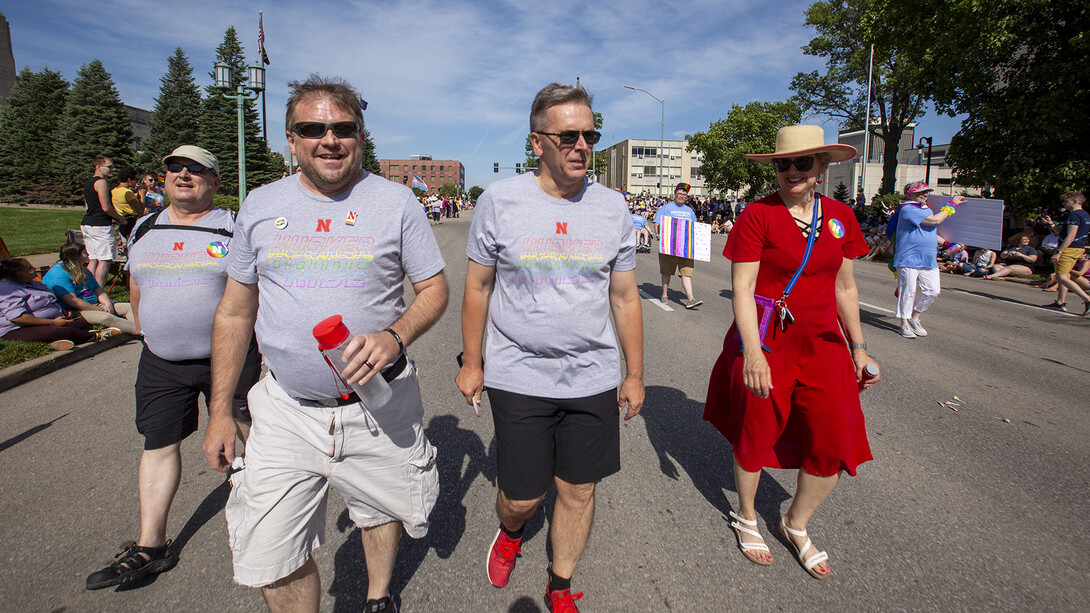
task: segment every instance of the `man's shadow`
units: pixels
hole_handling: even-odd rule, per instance
[[[726,497],[726,490],[736,492],[733,470],[733,453],[730,443],[709,423],[703,420],[704,404],[687,398],[682,391],[662,386],[651,386],[646,388],[645,402],[640,414],[646,425],[648,437],[658,456],[662,474],[676,481],[680,475],[679,468],[687,474],[700,494],[729,521],[729,512],[734,508]],[[764,517],[768,525],[777,525],[781,516],[780,505],[792,496],[776,481],[762,470],[756,502],[757,512]]]
[[[436,462],[439,481],[439,492],[436,504],[429,517],[429,532],[423,539],[414,539],[402,534],[396,559],[390,590],[391,594],[400,594],[415,574],[431,548],[442,559],[450,558],[465,532],[467,511],[462,501],[475,480],[482,476],[495,484],[495,448],[493,443],[487,452],[479,436],[471,430],[460,428],[458,416],[440,415],[431,419],[424,433],[437,449]],[[334,556],[334,577],[328,593],[335,598],[334,612],[358,612],[365,606],[368,580],[359,527],[354,526],[346,509],[337,519],[337,530],[343,533],[351,527],[351,531]]]

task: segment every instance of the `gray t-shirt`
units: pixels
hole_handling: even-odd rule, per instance
[[[339,314],[353,335],[378,331],[394,323],[406,310],[403,294],[403,278],[417,283],[441,272],[445,264],[425,215],[410,189],[365,172],[362,178],[344,193],[332,198],[313,193],[302,185],[298,174],[251,191],[237,219],[228,272],[233,279],[245,284],[258,284],[259,308],[255,331],[263,356],[280,385],[293,397],[311,399],[333,398],[338,395],[337,380],[319,352],[312,331],[313,326],[326,317]]]
[[[157,357],[172,361],[207,358],[211,355],[212,330],[216,309],[223,295],[227,277],[227,255],[233,246],[233,239],[196,228],[219,228],[230,231],[234,228],[233,215],[227,210],[214,208],[189,228],[151,228],[136,242],[130,246],[127,267],[140,292],[138,312],[145,344]],[[159,215],[156,225],[172,225],[169,207]],[[152,214],[139,219],[130,237],[136,236],[139,228],[150,221]]]
[[[568,201],[554,198],[541,191],[532,173],[492,183],[477,200],[465,253],[475,262],[497,269],[489,309],[484,374],[487,387],[528,395],[556,398],[575,398],[597,394],[619,385],[620,363],[616,336],[610,322],[609,288],[610,272],[635,269],[636,233],[622,194],[588,180],[580,193]]]

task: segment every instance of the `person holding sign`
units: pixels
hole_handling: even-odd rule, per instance
[[[666,303],[668,299],[668,290],[670,278],[676,271],[681,278],[682,285],[688,301],[684,305],[686,309],[694,309],[703,304],[703,300],[695,300],[692,285],[692,276],[694,269],[694,259],[664,253],[662,226],[670,222],[667,218],[681,219],[696,223],[697,219],[695,212],[686,204],[690,187],[689,183],[677,183],[674,192],[674,201],[666,204],[659,208],[654,217],[655,231],[660,238],[660,248],[659,261],[662,284],[661,302]]]
[[[724,348],[712,371],[704,416],[733,444],[734,476],[739,498],[739,511],[730,513],[742,554],[758,565],[772,564],[772,557],[757,527],[755,500],[762,468],[799,468],[796,495],[780,522],[780,531],[793,548],[801,565],[815,578],[826,579],[831,573],[827,554],[815,548],[805,532],[811,516],[833,489],[841,472],[855,476],[857,465],[872,459],[858,393],[881,379],[864,343],[852,260],[869,250],[852,210],[846,204],[815,194],[815,184],[830,162],[854,158],[856,148],[840,144],[824,145],[824,131],[818,126],[786,126],[778,132],[774,154],[747,154],[750,159],[772,162],[779,185],[778,191],[746,207],[729,236],[723,253],[731,262],[734,321],[725,338]]]

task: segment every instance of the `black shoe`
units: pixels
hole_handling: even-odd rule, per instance
[[[1062,304],[1055,301],[1047,305],[1043,305],[1043,308],[1054,310],[1057,310],[1063,312],[1067,312],[1066,304]]]
[[[1085,316],[1090,315],[1090,302],[1085,302],[1084,305],[1084,311],[1082,312],[1082,316]]]
[[[177,559],[168,551],[172,541],[168,540],[162,547],[138,547],[134,541],[125,545],[120,553],[115,555],[116,561],[107,567],[88,576],[86,586],[88,590],[94,590],[139,580],[149,574],[155,574],[165,572],[174,567]]]
[[[390,613],[398,613],[398,608],[395,600],[388,595],[388,596],[375,600],[368,600],[365,604],[364,613],[377,613],[381,612]]]

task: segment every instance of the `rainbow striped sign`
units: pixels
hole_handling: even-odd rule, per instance
[[[663,222],[660,227],[660,253],[668,255],[705,261],[710,261],[711,225],[678,218],[667,216],[662,218]]]

